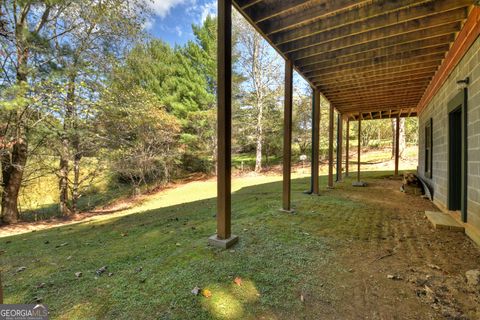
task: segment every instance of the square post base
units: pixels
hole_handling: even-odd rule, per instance
[[[367,183],[362,181],[356,181],[352,183],[352,186],[357,187],[366,187],[367,185]]]
[[[230,238],[226,239],[222,239],[218,238],[216,234],[211,236],[210,236],[208,240],[208,244],[212,246],[224,249],[228,249],[229,248],[238,242],[239,238],[235,235],[231,235]]]

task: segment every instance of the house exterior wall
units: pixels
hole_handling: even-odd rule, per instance
[[[418,174],[434,188],[434,202],[447,208],[448,194],[448,133],[449,127],[448,104],[459,92],[457,81],[470,77],[470,82],[468,89],[468,135],[468,153],[467,224],[480,231],[480,36],[473,44],[449,76],[441,88],[419,115],[419,161]],[[425,125],[429,122],[431,117],[433,121],[433,149],[432,180],[425,175]]]

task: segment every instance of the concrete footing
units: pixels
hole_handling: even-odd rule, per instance
[[[459,223],[449,214],[441,212],[436,212],[426,211],[425,214],[429,221],[431,222],[435,229],[446,229],[454,231],[463,232],[465,231],[465,228]]]
[[[227,239],[222,239],[218,238],[216,234],[211,236],[208,240],[208,244],[212,246],[224,249],[228,249],[229,248],[238,242],[239,238],[235,235],[231,235],[231,237]]]

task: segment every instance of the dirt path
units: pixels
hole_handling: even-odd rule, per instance
[[[348,225],[349,229],[344,238],[335,245],[336,265],[347,271],[342,273],[337,270],[319,270],[321,276],[331,280],[327,285],[327,289],[332,293],[328,301],[319,301],[321,308],[312,306],[312,313],[322,319],[480,319],[480,293],[469,290],[465,282],[465,272],[472,269],[480,269],[480,250],[462,233],[434,230],[424,216],[424,210],[436,210],[433,204],[419,197],[404,194],[398,191],[400,182],[387,179],[371,180],[368,188],[354,189],[346,186],[344,190],[337,189],[332,192],[349,200],[360,201],[372,208],[371,216],[353,212],[343,212],[345,219],[339,223]]]

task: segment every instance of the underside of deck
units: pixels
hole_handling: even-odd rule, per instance
[[[473,0],[293,0],[289,1],[267,0],[233,0],[234,5],[286,60],[292,61],[294,67],[313,87],[318,88],[338,112],[356,119],[361,111],[363,119],[379,119],[383,118],[417,116],[417,107],[443,60],[453,44],[473,7]]]

